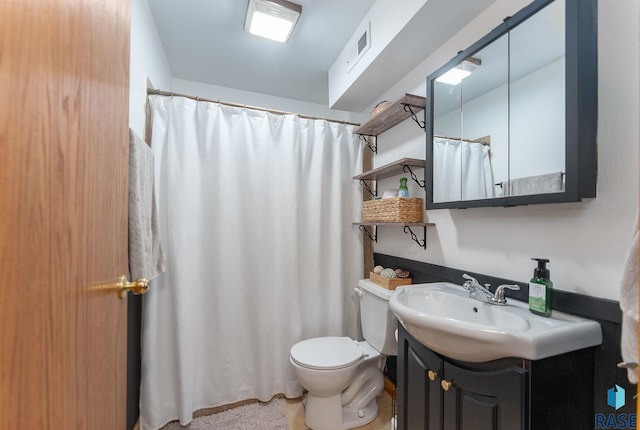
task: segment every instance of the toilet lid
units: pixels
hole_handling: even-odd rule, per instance
[[[357,362],[362,358],[363,352],[361,348],[353,340],[348,337],[321,337],[304,340],[298,343],[293,346],[290,351],[291,357],[295,362],[301,366],[317,369],[334,369],[347,367]]]

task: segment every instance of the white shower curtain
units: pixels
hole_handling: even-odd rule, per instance
[[[358,140],[352,133],[352,126],[191,100],[179,97],[150,96],[153,115],[152,147],[155,157],[155,178],[161,236],[167,255],[167,272],[156,280],[144,300],[141,400],[141,428],[156,429],[175,418],[187,425],[195,410],[255,398],[266,402],[279,392],[294,397],[302,393],[288,361],[290,346],[304,338],[327,335],[357,336],[357,304],[352,291],[363,272],[361,235],[350,224],[360,216],[361,189],[351,177],[362,169]]]
[[[493,175],[490,154],[490,147],[477,142],[471,142],[455,139],[433,138],[433,166],[434,172],[433,189],[434,202],[445,202],[449,201],[482,199],[495,197]]]

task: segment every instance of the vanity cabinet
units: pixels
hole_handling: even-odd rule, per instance
[[[469,429],[480,430],[511,429],[525,429],[526,411],[526,400],[528,389],[528,371],[516,365],[512,365],[496,371],[472,371],[444,361],[444,370],[441,385],[443,389],[443,416],[448,418],[443,421],[445,430]]]
[[[418,342],[399,324],[398,367],[398,430],[405,430],[573,430],[593,429],[593,348],[535,361],[513,358],[503,359],[485,363],[470,363],[453,360],[436,353]]]
[[[437,376],[443,374],[443,361],[433,353],[420,345],[414,346],[414,342],[402,337],[401,325],[399,328],[399,344],[397,369],[398,373],[398,402],[397,409],[398,429],[407,430],[411,429],[438,430],[442,429],[443,393]]]

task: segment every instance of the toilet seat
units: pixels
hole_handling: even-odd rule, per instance
[[[293,361],[300,366],[312,369],[323,370],[332,370],[344,368],[351,366],[357,363],[362,359],[363,351],[356,342],[348,337],[319,337],[301,341],[293,346],[290,351],[290,356]]]

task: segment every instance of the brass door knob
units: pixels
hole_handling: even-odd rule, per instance
[[[444,391],[448,391],[453,385],[453,382],[448,381],[443,379],[441,382],[441,386]]]
[[[437,373],[431,370],[429,370],[428,373],[428,377],[430,381],[435,381],[437,377]]]
[[[137,295],[141,295],[147,293],[149,289],[149,281],[144,278],[140,278],[133,282],[128,282],[126,276],[121,276],[117,284],[119,291],[120,298],[122,299],[126,298],[128,292],[130,292]]]

